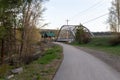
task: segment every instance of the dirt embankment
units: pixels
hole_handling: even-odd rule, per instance
[[[100,51],[87,48],[83,47],[76,47],[78,48],[93,55],[94,56],[100,59],[106,63],[114,68],[119,72],[120,72],[120,56],[114,55]]]

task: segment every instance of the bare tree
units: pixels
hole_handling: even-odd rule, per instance
[[[34,38],[36,33],[38,36],[38,29],[36,29],[36,25],[38,21],[42,20],[42,13],[44,10],[42,6],[42,3],[47,0],[0,0],[0,63],[3,63],[4,59],[4,55],[5,57],[8,53],[10,58],[14,58],[11,56],[19,57],[19,58],[21,61],[21,57],[25,57],[30,55],[33,51],[33,44],[35,43]],[[15,61],[17,60],[12,60]],[[19,56],[18,55],[19,53]]]
[[[109,10],[109,16],[108,23],[109,21],[111,31],[116,32],[120,32],[120,0],[115,0],[113,1],[112,2],[112,6]]]
[[[34,31],[37,30],[36,27],[37,22],[41,19],[42,13],[44,10],[42,7],[42,1],[40,0],[31,0],[30,2],[24,3],[26,5],[23,5],[23,9],[22,12],[23,10],[22,15],[22,24],[21,29],[22,27],[21,34],[21,42],[20,53],[20,57],[25,59],[26,61],[27,62],[31,56],[33,52],[32,50],[33,50],[32,48],[35,41],[34,40],[36,36],[34,34],[38,31]]]

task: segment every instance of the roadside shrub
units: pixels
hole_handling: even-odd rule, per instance
[[[85,44],[90,42],[91,39],[88,33],[85,32],[83,38],[83,43],[85,43]]]
[[[116,46],[120,44],[120,35],[119,35],[116,37],[112,38],[109,42],[110,45],[112,46]]]
[[[90,42],[91,38],[89,33],[84,30],[84,26],[83,25],[79,25],[78,27],[77,25],[76,34],[75,32],[76,36],[75,37],[76,41],[80,44],[85,44],[89,42]]]

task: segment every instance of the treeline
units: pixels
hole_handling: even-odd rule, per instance
[[[34,50],[33,45],[37,42],[39,41],[40,37],[39,31],[36,27],[36,23],[37,25],[39,20],[40,21],[42,18],[42,13],[44,10],[43,6],[42,8],[42,3],[46,1],[44,0],[0,0],[0,62],[2,65],[5,61],[5,59],[8,59],[9,63],[13,64],[14,62],[16,63],[20,63],[24,60],[29,60],[29,57],[33,54]]]

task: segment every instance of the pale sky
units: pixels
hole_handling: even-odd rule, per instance
[[[109,25],[105,22],[107,22],[108,15],[106,15],[98,19],[94,20],[90,22],[88,21],[91,20],[105,14],[109,12],[108,8],[109,9],[111,5],[111,1],[113,0],[50,0],[50,1],[44,4],[47,9],[44,13],[43,17],[44,17],[46,23],[49,23],[49,25],[44,28],[51,29],[55,29],[59,28],[63,25],[66,25],[67,23],[66,20],[69,19],[69,23],[67,24],[71,25],[79,25],[81,23],[93,32],[100,32],[109,31]],[[86,23],[87,22],[89,23]]]

